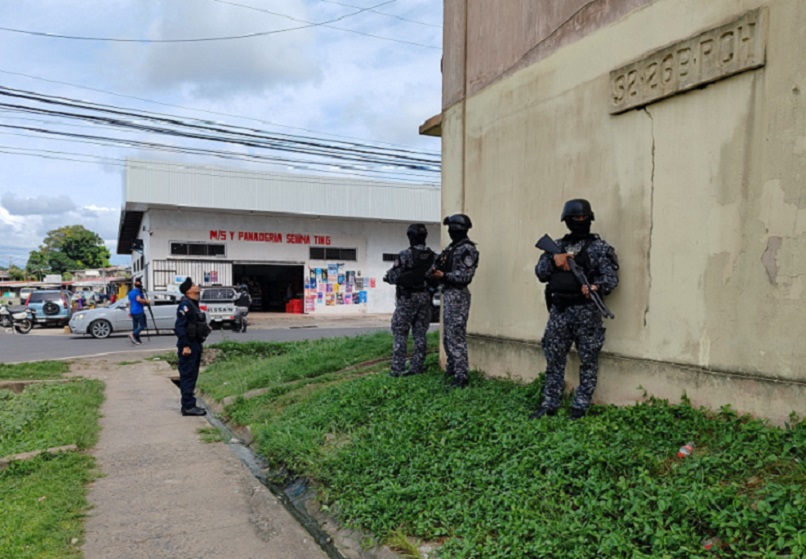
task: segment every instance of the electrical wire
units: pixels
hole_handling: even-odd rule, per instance
[[[372,9],[368,9],[369,12],[389,17],[402,21],[435,28],[442,29],[442,25],[428,23],[414,20],[393,14]],[[331,0],[319,0],[322,2],[352,8],[357,8],[360,6],[338,2]]]
[[[79,85],[74,83],[51,79],[24,73],[0,69],[0,73],[24,77],[29,79],[73,87],[79,89],[96,92],[117,97],[125,98],[162,106],[177,108],[190,111],[257,122],[262,124],[317,134],[321,136],[326,136],[360,142],[366,145],[384,145],[394,147],[411,148],[397,144],[386,142],[370,141],[365,139],[323,132],[305,128],[290,126],[251,117],[229,113],[189,107],[182,105],[167,103],[146,98],[123,94],[107,90]]]
[[[75,40],[93,42],[106,42],[152,44],[178,44],[216,42],[250,39],[315,27],[330,27],[329,24],[354,16],[379,6],[385,5],[390,2],[383,3],[369,8],[363,8],[355,12],[348,14],[323,22],[316,23],[314,22],[296,27],[234,35],[214,37],[186,38],[178,39],[152,39],[84,36],[45,32],[5,27],[0,27],[0,31],[39,37],[54,39]],[[442,48],[409,41],[384,37],[342,28],[332,27],[337,30],[350,32],[378,39],[432,49],[440,50]],[[264,10],[253,8],[259,11]]]
[[[352,33],[377,39],[385,40],[428,48],[441,50],[441,47],[436,47],[428,45],[376,35],[351,29],[344,28],[328,25],[334,20],[321,24],[319,24],[268,10],[226,0],[211,0],[214,2],[248,9],[272,15],[284,17],[291,20],[312,25],[316,25],[330,29]],[[368,8],[364,8],[351,15],[357,15],[358,13],[370,11],[377,7],[394,2],[395,0],[391,0]]]
[[[0,154],[28,156],[44,159],[57,160],[94,164],[100,163],[124,168],[131,165],[133,160],[120,158],[107,157],[90,154],[52,150],[21,148],[4,145],[0,145]],[[266,172],[232,169],[218,169],[214,172],[207,172],[187,171],[188,167],[193,169],[201,167],[197,165],[187,165],[176,163],[157,162],[147,167],[151,171],[184,175],[223,178],[230,178],[237,176],[259,180]],[[353,172],[338,173],[343,176],[357,177],[378,182],[383,182],[388,186],[392,186],[400,188],[439,188],[439,183],[431,183],[413,179],[395,179],[394,183],[387,181],[381,181],[376,177],[365,174]],[[309,162],[302,161],[303,165],[295,165],[291,168],[317,172],[322,170],[304,165]],[[155,168],[154,166],[165,167],[174,167],[183,171],[173,171]],[[321,184],[322,180],[303,180],[300,182],[312,182],[316,184]],[[299,176],[295,176],[295,180],[300,180]]]
[[[304,144],[310,142],[332,146],[338,149],[346,149],[382,153],[390,155],[415,155],[435,160],[439,158],[439,154],[435,152],[405,148],[394,149],[356,141],[344,142],[313,137],[269,132],[254,128],[236,126],[214,121],[199,119],[182,120],[179,116],[148,111],[140,111],[104,104],[88,102],[66,97],[47,95],[36,92],[16,89],[0,86],[0,95],[41,103],[91,111],[98,111],[119,116],[124,116],[170,124],[179,124],[218,132],[231,133],[235,132],[250,135],[256,134],[265,139],[300,142]],[[7,107],[17,110],[33,112],[42,110],[16,106]]]

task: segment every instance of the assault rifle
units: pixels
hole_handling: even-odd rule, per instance
[[[567,261],[571,271],[581,286],[587,286],[588,293],[590,297],[603,317],[614,319],[616,317],[609,308],[605,305],[598,292],[593,290],[589,281],[583,271],[576,263],[571,256]],[[553,255],[562,254],[565,252],[555,242],[551,237],[545,235],[536,242],[536,247]]]
[[[445,249],[438,255],[436,257],[432,265],[425,274],[430,291],[434,292],[441,291],[444,279],[445,278],[439,280],[431,277],[437,271],[445,272],[445,271],[448,266],[448,262],[451,255],[452,251]]]

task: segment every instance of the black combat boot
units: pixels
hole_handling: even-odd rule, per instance
[[[569,416],[569,420],[575,421],[585,416],[586,414],[586,409],[572,407]]]
[[[196,406],[180,410],[182,416],[203,416],[207,413],[205,409]]]
[[[454,376],[453,379],[448,387],[448,390],[461,389],[465,389],[468,385],[468,379],[464,377],[458,377]]]
[[[529,419],[537,419],[541,418],[545,416],[552,416],[556,415],[557,411],[556,409],[554,410],[541,407],[536,410],[531,414],[530,413]]]

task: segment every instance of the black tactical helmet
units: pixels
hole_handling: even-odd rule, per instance
[[[567,218],[577,216],[590,216],[592,222],[595,220],[594,213],[589,202],[584,199],[574,199],[566,202],[562,212],[561,221],[565,221]]]
[[[447,225],[449,231],[467,231],[472,227],[472,223],[469,217],[464,214],[454,214],[447,217],[443,220],[443,225]]]
[[[239,286],[239,290],[242,292],[248,292],[249,290],[248,286],[245,284],[243,284]]]
[[[427,237],[428,233],[427,229],[425,225],[421,223],[415,223],[408,226],[407,232],[407,236],[416,238],[424,241]]]

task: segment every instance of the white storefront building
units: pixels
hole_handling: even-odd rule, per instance
[[[388,313],[394,310],[394,288],[381,280],[397,253],[409,245],[405,233],[409,223],[425,223],[429,231],[429,245],[439,248],[440,196],[439,185],[398,183],[299,175],[261,173],[231,169],[136,161],[128,161],[124,177],[124,194],[118,241],[118,254],[132,254],[134,277],[142,277],[148,290],[173,290],[188,276],[202,286],[247,284],[258,308],[265,311],[335,314],[362,313]],[[134,242],[142,242],[142,251],[131,251]]]

